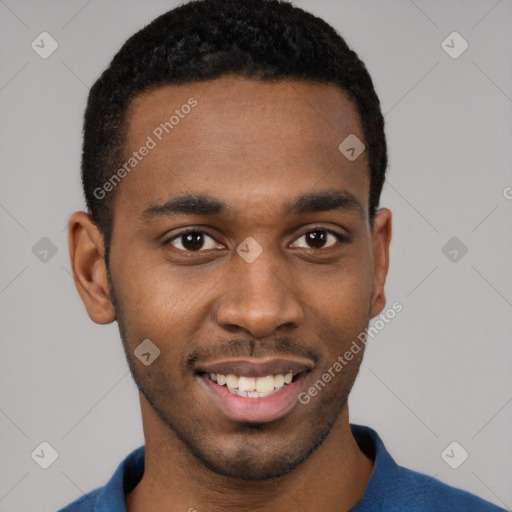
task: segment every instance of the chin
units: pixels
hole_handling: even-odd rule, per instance
[[[305,422],[288,435],[279,434],[279,428],[271,428],[265,424],[245,424],[237,433],[221,434],[214,434],[196,425],[182,428],[178,427],[169,414],[156,412],[180,440],[186,448],[202,465],[218,475],[248,481],[260,481],[277,478],[286,475],[298,467],[320,446],[329,433],[338,415],[333,415],[320,427],[315,421]]]

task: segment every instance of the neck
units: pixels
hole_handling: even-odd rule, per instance
[[[347,407],[341,412],[323,443],[299,466],[289,473],[277,478],[260,481],[249,481],[219,475],[207,468],[192,455],[160,419],[141,395],[141,403],[145,440],[145,469],[143,477],[137,486],[126,498],[127,512],[141,512],[148,509],[154,512],[195,511],[207,510],[211,512],[275,512],[297,508],[311,512],[333,512],[348,511],[362,498],[373,468],[373,462],[361,452],[350,430]]]

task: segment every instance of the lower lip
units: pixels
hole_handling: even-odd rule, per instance
[[[276,420],[284,416],[290,412],[297,403],[302,380],[306,374],[300,373],[292,383],[286,385],[278,392],[266,397],[243,397],[232,394],[225,386],[221,386],[214,382],[205,374],[201,376],[201,380],[205,383],[207,389],[214,403],[227,418],[232,421],[256,423],[268,422]]]

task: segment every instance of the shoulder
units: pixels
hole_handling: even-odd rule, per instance
[[[98,488],[86,494],[64,507],[57,512],[92,512],[94,509],[99,495],[103,488]]]
[[[352,432],[360,448],[370,459],[374,460],[374,469],[361,501],[353,508],[353,512],[375,512],[380,511],[393,512],[499,512],[503,509],[468,492],[448,485],[432,477],[398,465],[388,452],[378,434],[370,428],[358,425],[351,425]]]
[[[110,479],[105,486],[96,489],[84,495],[57,512],[125,512],[125,494],[129,493],[138,483],[143,476],[144,468],[145,447],[141,446],[129,454],[119,465]]]
[[[461,489],[455,488],[427,475],[399,466],[398,465],[397,478],[397,486],[395,490],[399,495],[400,501],[404,504],[408,503],[410,512],[422,511],[469,512],[498,512],[504,510],[497,506],[479,497]]]

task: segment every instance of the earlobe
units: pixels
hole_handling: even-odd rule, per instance
[[[374,258],[373,267],[374,274],[373,291],[371,309],[371,318],[377,316],[384,308],[386,303],[385,288],[385,284],[389,266],[389,250],[392,234],[392,215],[390,209],[382,208],[377,211],[374,221],[372,235]]]
[[[99,229],[86,212],[75,212],[70,218],[68,224],[68,240],[71,268],[76,287],[91,320],[99,324],[108,324],[115,320],[115,311],[111,302],[105,265],[103,259],[104,246],[103,237]]]

